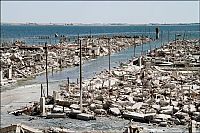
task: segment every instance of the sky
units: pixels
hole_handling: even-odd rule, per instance
[[[199,1],[145,1],[141,2],[137,1],[104,1],[58,1],[28,1],[30,2],[22,1],[1,1],[1,22],[14,23],[28,23],[30,22],[37,23],[83,23],[87,24],[94,23],[120,23],[137,24],[160,23],[199,23]]]

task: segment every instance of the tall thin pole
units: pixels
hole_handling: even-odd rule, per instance
[[[135,35],[134,38],[134,58],[135,56],[135,51],[136,47],[135,40]]]
[[[47,63],[48,54],[47,47],[47,41],[45,44],[45,48],[46,62],[46,77],[47,91],[47,97],[48,95],[48,76]]]
[[[80,46],[80,109],[82,112],[82,53],[81,40],[79,40],[79,33],[78,36],[78,42]]]
[[[62,69],[62,56],[63,48],[63,44],[61,44],[61,45],[60,58],[60,69]]]
[[[186,32],[186,30],[183,35],[183,42],[185,40]]]
[[[109,51],[109,96],[110,98],[110,93],[111,85],[110,80],[110,76],[111,64],[110,66],[111,61],[110,57],[111,51],[109,41],[109,37],[108,39]]]
[[[175,46],[176,44],[176,33],[175,35]]]
[[[168,44],[169,42],[169,29],[168,31]]]
[[[189,120],[189,126],[188,130],[189,128],[189,133],[192,133],[192,124],[191,111],[191,106],[190,108],[191,100],[191,89],[189,85],[189,101],[188,110],[190,119]]]
[[[49,36],[49,39],[51,45],[51,36]]]
[[[148,43],[150,44],[150,53],[152,51],[151,44],[152,43]]]
[[[43,87],[41,83],[41,97],[43,97],[42,93],[43,91]]]
[[[91,28],[90,31],[90,38],[92,38],[91,33]]]
[[[143,54],[143,33],[142,36],[141,40],[142,38],[142,56]]]
[[[70,80],[69,82],[69,77],[67,77],[67,82],[69,88]]]
[[[151,37],[150,28],[149,26],[149,37]]]
[[[163,32],[161,30],[161,45],[162,47],[163,39],[162,41],[163,37]]]
[[[111,66],[110,65],[111,61],[110,57],[111,53],[110,43],[109,46],[109,75],[110,73]]]
[[[151,39],[150,41],[151,36],[150,31],[150,26],[149,28],[148,36],[150,49],[151,52],[151,41],[150,43]]]

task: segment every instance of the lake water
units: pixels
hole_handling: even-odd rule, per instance
[[[2,41],[14,41],[18,39],[20,39],[26,41],[26,43],[31,44],[38,44],[42,42],[43,41],[47,41],[52,44],[59,41],[54,36],[56,32],[58,35],[63,35],[67,36],[72,40],[78,35],[76,34],[85,35],[116,35],[141,35],[150,36],[151,38],[155,38],[155,29],[157,26],[160,30],[160,34],[162,31],[163,40],[172,39],[176,36],[174,35],[178,33],[183,35],[185,32],[185,38],[195,38],[199,37],[200,25],[198,24],[194,24],[196,25],[160,25],[162,26],[156,25],[147,25],[125,26],[52,26],[40,26],[22,25],[18,26],[16,25],[1,25],[1,37]],[[38,39],[38,36],[48,36],[51,38],[47,40],[44,40]]]

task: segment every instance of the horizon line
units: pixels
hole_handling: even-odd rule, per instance
[[[183,22],[167,23],[154,22],[146,23],[125,23],[117,22],[101,23],[97,22],[91,23],[83,23],[79,22],[81,23],[75,22],[65,22],[67,23],[61,22],[1,22],[1,24],[20,24],[35,25],[56,25],[54,24],[61,25],[113,25],[111,24],[116,25],[141,25],[156,24],[160,24],[164,25],[171,24],[200,24],[200,22]]]

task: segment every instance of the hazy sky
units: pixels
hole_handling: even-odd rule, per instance
[[[22,2],[16,1],[1,1],[1,22],[20,22],[27,23],[25,22],[47,23],[78,23],[130,23],[134,24],[149,23],[188,23],[192,22],[199,23],[199,2],[197,1],[188,2],[188,1],[171,2],[167,2],[162,1],[158,2],[148,1],[149,2],[127,1],[122,2],[117,1],[103,2],[104,1],[94,2],[96,1],[91,2],[77,1],[73,2],[61,1],[55,2],[57,1],[34,1],[30,2],[20,1]]]

